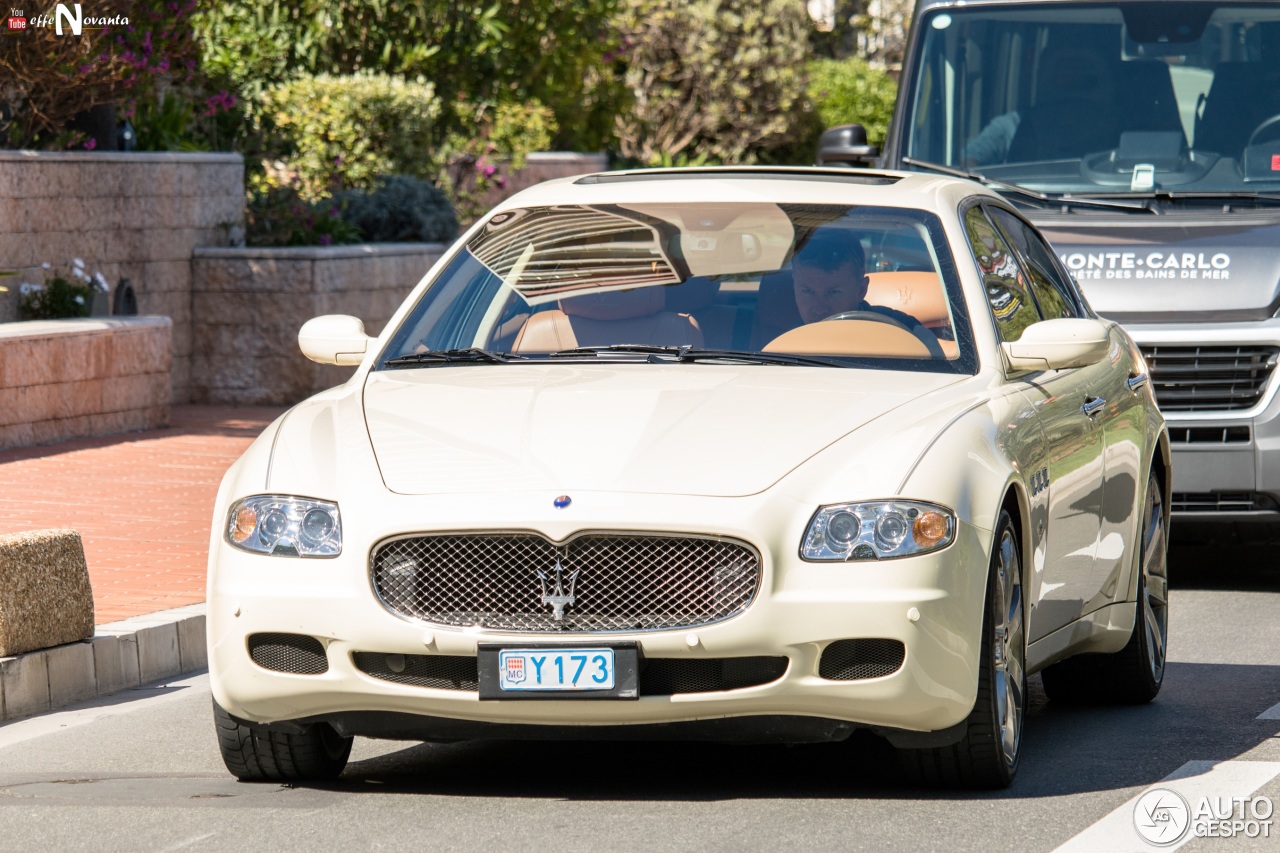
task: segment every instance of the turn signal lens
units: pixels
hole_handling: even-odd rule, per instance
[[[927,549],[933,548],[949,539],[951,532],[951,527],[949,518],[941,513],[934,511],[926,511],[917,516],[912,526],[912,535],[917,545]]]
[[[254,533],[257,526],[257,514],[251,506],[241,506],[235,514],[233,526],[230,535],[232,541],[238,544],[244,544]]]

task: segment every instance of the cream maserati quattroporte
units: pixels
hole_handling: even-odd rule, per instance
[[[271,425],[224,477],[213,520],[208,589],[208,646],[216,728],[227,768],[242,780],[320,780],[343,772],[354,736],[429,741],[496,738],[662,738],[802,742],[839,740],[866,729],[897,746],[908,774],[928,785],[1007,786],[1018,768],[1029,675],[1040,672],[1051,701],[1148,702],[1162,686],[1167,632],[1166,528],[1170,481],[1169,442],[1141,354],[1121,328],[1095,315],[1052,250],[1022,216],[990,190],[946,176],[850,170],[723,168],[602,173],[544,183],[508,199],[463,235],[417,285],[377,339],[354,316],[320,316],[301,326],[300,348],[313,361],[359,366],[348,382],[297,405]]]

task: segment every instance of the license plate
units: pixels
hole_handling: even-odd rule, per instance
[[[606,648],[593,648],[558,651],[527,649],[502,650],[499,654],[499,687],[505,691],[552,691],[611,690],[615,683],[614,650]]]
[[[478,648],[479,693],[482,700],[513,699],[638,699],[638,649],[634,643],[618,643],[607,647],[549,643],[523,646],[505,646],[497,644],[480,644]]]

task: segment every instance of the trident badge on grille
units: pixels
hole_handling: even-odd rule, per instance
[[[574,586],[580,571],[576,569],[567,576],[568,584],[566,592],[565,585],[565,571],[558,555],[553,570],[554,576],[552,592],[548,593],[548,584],[552,582],[552,578],[543,569],[537,569],[537,575],[539,579],[542,591],[541,602],[553,608],[553,617],[555,621],[563,621],[566,607],[574,604]]]

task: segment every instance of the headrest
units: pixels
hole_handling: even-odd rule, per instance
[[[591,293],[560,299],[560,308],[567,315],[593,320],[619,320],[645,316],[657,313],[664,309],[664,289],[658,285],[629,290],[600,293]]]
[[[950,320],[947,301],[937,273],[918,271],[870,273],[866,301],[870,304],[898,310],[914,317],[927,327],[949,324]]]
[[[663,288],[666,292],[666,310],[682,313],[690,313],[712,304],[719,287],[718,283],[705,276],[691,277],[679,285]]]

